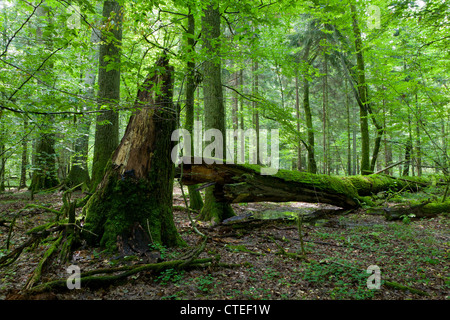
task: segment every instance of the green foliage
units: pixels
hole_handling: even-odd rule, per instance
[[[167,270],[162,271],[158,277],[154,280],[157,281],[162,285],[166,285],[170,283],[177,283],[181,281],[183,279],[185,271],[183,270],[169,269],[165,269]]]
[[[213,276],[210,274],[207,275],[195,278],[194,281],[196,283],[197,287],[197,289],[204,293],[207,293],[212,289],[216,287],[217,283]]]
[[[367,273],[363,270],[359,270],[356,268],[346,260],[337,259],[339,260],[323,264],[310,263],[303,272],[303,279],[317,285],[329,288],[328,293],[332,299],[370,299],[374,297],[374,290],[367,289]]]

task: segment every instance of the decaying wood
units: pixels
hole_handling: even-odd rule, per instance
[[[219,164],[195,158],[189,159],[185,157],[183,165],[183,172],[181,176],[184,185],[203,184],[214,185],[214,194],[217,200],[230,203],[259,202],[265,201],[274,202],[285,202],[294,201],[314,203],[324,203],[347,209],[358,208],[363,201],[362,197],[371,195],[382,191],[407,189],[415,191],[428,184],[426,179],[417,177],[399,179],[384,175],[376,175],[341,177],[286,170],[280,170],[274,175],[260,175],[260,166],[252,165],[226,164]]]
[[[383,208],[383,213],[387,220],[396,220],[404,218],[429,218],[434,217],[443,212],[450,212],[450,202],[443,202],[427,200],[421,203],[413,205],[409,204],[401,204],[393,206]]]
[[[172,246],[179,245],[183,241],[179,236],[173,221],[172,211],[173,199],[173,178],[174,166],[171,160],[171,151],[174,143],[171,139],[171,134],[175,130],[178,118],[177,108],[173,103],[173,67],[169,63],[168,57],[165,53],[157,62],[139,89],[135,103],[135,111],[130,118],[123,137],[106,168],[104,176],[94,193],[84,207],[85,220],[84,229],[99,235],[95,237],[86,234],[85,238],[90,244],[97,243],[109,250],[116,250],[117,237],[128,238],[133,226],[136,222],[149,232],[152,242]]]

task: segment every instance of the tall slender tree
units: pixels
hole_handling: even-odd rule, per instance
[[[74,144],[74,148],[75,154],[72,159],[72,165],[67,179],[68,185],[77,185],[84,182],[88,186],[90,182],[90,177],[88,169],[87,160],[89,148],[89,134],[91,123],[91,118],[88,116],[84,116],[76,118],[77,124],[77,137]],[[94,86],[96,78],[96,65],[93,65],[86,70],[84,78],[84,96],[88,99],[93,99],[95,95]],[[94,61],[98,60],[98,45],[96,45],[99,39],[99,30],[93,27],[91,34],[91,43],[94,44],[94,48],[90,52],[87,58],[88,61]]]
[[[185,125],[185,129],[191,133],[191,139],[193,140],[194,117],[195,101],[195,91],[198,84],[198,78],[196,75],[195,50],[195,17],[191,7],[189,8],[188,19],[188,23],[186,37],[186,56],[187,62],[186,89],[185,118],[186,116]],[[190,202],[189,207],[194,210],[200,210],[203,206],[203,200],[200,193],[197,189],[197,185],[190,185],[188,188]],[[191,142],[191,146],[195,147],[192,140]],[[195,152],[192,147],[191,151]]]
[[[30,186],[31,190],[47,189],[56,186],[59,182],[57,177],[55,143],[55,134],[53,126],[54,117],[52,115],[45,117],[41,117],[40,126],[40,134],[35,147],[35,162],[33,163],[34,169]],[[40,22],[45,22],[45,26],[38,25],[36,32],[37,40],[44,42],[47,50],[52,50],[52,42],[50,37],[48,36],[49,32],[44,32],[46,28],[51,28],[52,21],[50,15],[50,10],[46,3],[42,2],[39,6],[36,11],[37,16]],[[42,73],[48,77],[52,77],[53,64],[50,60],[42,70],[41,68]]]
[[[98,84],[99,84],[98,95],[98,103],[100,108],[105,110],[97,116],[92,172],[91,189],[95,189],[103,177],[105,168],[119,142],[119,120],[118,111],[114,109],[118,106],[120,98],[120,70],[121,52],[120,47],[122,39],[122,30],[123,8],[116,0],[108,0],[103,3],[103,19],[101,31],[101,41],[99,55]]]
[[[222,150],[226,150],[225,119],[225,111],[223,98],[221,74],[220,39],[221,33],[221,17],[219,9],[219,1],[215,0],[209,0],[205,6],[202,19],[202,39],[203,49],[206,55],[206,59],[203,64],[203,86],[204,98],[205,120],[205,129],[218,129],[222,133],[223,139],[223,145]],[[214,185],[205,189],[205,202],[200,215],[199,219],[217,223],[225,219],[234,215],[234,213],[230,205],[226,203],[217,202],[213,194]]]

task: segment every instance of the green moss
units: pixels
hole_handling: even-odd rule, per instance
[[[249,249],[243,245],[234,245],[226,244],[225,246],[231,250],[231,251],[242,252],[248,253],[256,255],[264,255],[264,254],[259,252],[253,251]]]
[[[158,196],[151,192],[155,187],[147,180],[142,179],[138,180],[130,178],[124,179],[117,175],[114,170],[110,170],[106,184],[91,197],[85,207],[86,221],[84,228],[91,231],[85,235],[89,241],[98,243],[109,251],[115,251],[118,235],[126,235],[137,221],[146,231],[150,230],[150,237],[154,243],[158,243],[170,246],[175,246],[183,243],[173,223],[172,207],[163,205],[161,200]],[[98,235],[93,237],[92,233]]]
[[[444,202],[432,202],[428,204],[425,205],[422,209],[425,213],[432,214],[449,213],[450,211],[450,200],[448,200]]]
[[[279,178],[286,181],[290,181],[314,186],[315,189],[319,191],[327,191],[340,194],[343,194],[355,199],[357,199],[358,195],[357,190],[354,185],[347,180],[339,177],[321,174],[314,174],[306,172],[294,171],[279,169],[277,173],[273,177]],[[251,171],[260,174],[261,166],[257,165],[246,164],[244,165],[240,165],[244,170]]]
[[[235,216],[235,214],[230,204],[222,202],[217,202],[213,194],[214,187],[209,187],[205,189],[205,202],[199,216],[199,220],[206,221],[210,221],[217,224],[226,219]]]
[[[30,234],[35,233],[46,230],[54,226],[55,226],[67,223],[67,220],[61,220],[63,221],[50,222],[33,228],[26,232],[26,234]]]

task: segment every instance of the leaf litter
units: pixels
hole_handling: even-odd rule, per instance
[[[450,286],[449,269],[450,238],[448,217],[444,216],[423,220],[413,220],[407,224],[400,221],[387,222],[382,216],[370,214],[361,209],[349,214],[303,225],[303,237],[306,254],[306,260],[295,259],[301,251],[296,222],[288,219],[260,221],[231,225],[222,224],[215,226],[199,222],[197,226],[209,238],[205,250],[198,258],[220,256],[221,265],[183,270],[168,269],[159,273],[147,271],[138,273],[122,281],[97,288],[86,288],[58,291],[42,297],[63,300],[166,300],[174,299],[191,300],[253,300],[278,299],[293,300],[364,299],[387,300],[422,299],[440,300],[449,299]],[[86,247],[75,248],[71,261],[63,265],[55,257],[43,272],[42,282],[68,278],[67,267],[71,264],[77,264],[83,272],[113,266],[138,264],[142,262],[135,258],[116,260],[100,248]],[[8,299],[23,288],[46,248],[45,244],[25,252],[12,264],[0,269],[0,299]],[[169,260],[182,254],[199,243],[199,236],[193,231],[185,211],[174,209],[174,222],[188,247],[174,248],[163,248],[162,260]],[[35,226],[51,220],[53,214],[39,210],[31,210],[16,220],[10,241],[12,249],[27,239],[25,232]],[[255,203],[251,204],[232,204],[237,216],[274,209],[292,211],[300,208],[311,208],[312,204],[296,203]],[[7,218],[31,202],[26,192],[0,194],[0,210],[2,217]],[[381,270],[381,286],[379,290],[367,288],[367,267],[377,265]],[[60,193],[35,195],[34,203],[45,204],[57,209],[62,205]],[[5,245],[9,228],[0,225],[0,255],[6,254]],[[174,188],[174,206],[185,206],[180,191]],[[392,282],[420,290],[424,295],[387,285]]]

